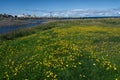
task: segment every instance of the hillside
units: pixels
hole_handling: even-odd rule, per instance
[[[120,63],[119,65],[120,59],[120,19],[89,19],[85,20],[79,20],[59,21],[53,22],[42,25],[31,30],[35,31],[30,34],[20,37],[15,36],[18,35],[12,33],[12,37],[8,40],[3,41],[4,39],[1,41],[0,46],[0,80],[120,80]],[[5,38],[5,34],[3,38],[3,35],[0,39]],[[11,38],[13,38],[14,39],[12,41]],[[9,36],[11,36],[10,33]]]

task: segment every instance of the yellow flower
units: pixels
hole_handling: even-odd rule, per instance
[[[115,68],[114,66],[114,70],[117,70],[116,66]]]
[[[118,78],[114,79],[117,80],[118,80]]]
[[[77,63],[80,65],[83,63],[79,62]]]
[[[68,64],[66,64],[66,67],[68,67]]]

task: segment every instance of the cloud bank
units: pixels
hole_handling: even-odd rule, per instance
[[[52,16],[54,16],[54,17],[104,17],[104,16],[120,16],[120,8],[117,9],[108,9],[109,10],[73,9],[74,10],[54,11],[51,14]],[[51,15],[49,13],[45,13],[43,14],[44,17],[46,15],[47,16]],[[44,14],[46,14],[44,15]]]
[[[66,10],[56,11],[42,10],[31,10],[28,12],[32,11],[36,13],[34,14],[41,17],[51,17],[49,16],[58,17],[98,17],[113,16],[120,16],[120,8],[116,8],[116,9],[100,10],[88,9],[80,9]]]

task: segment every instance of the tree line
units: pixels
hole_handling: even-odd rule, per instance
[[[16,19],[17,18],[16,14],[15,16],[8,14],[0,14],[0,19],[8,19],[6,18],[11,19]]]

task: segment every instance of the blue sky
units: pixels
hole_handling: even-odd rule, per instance
[[[46,12],[44,11],[48,12],[47,11],[49,12],[50,11],[58,11],[67,10],[82,9],[89,9],[93,10],[91,9],[100,10],[105,10],[113,8],[120,8],[120,0],[0,0],[0,13],[2,13],[15,14],[13,15],[18,14],[16,15],[24,13],[29,14],[39,14],[37,13],[41,14]],[[46,14],[47,16],[47,13]]]

